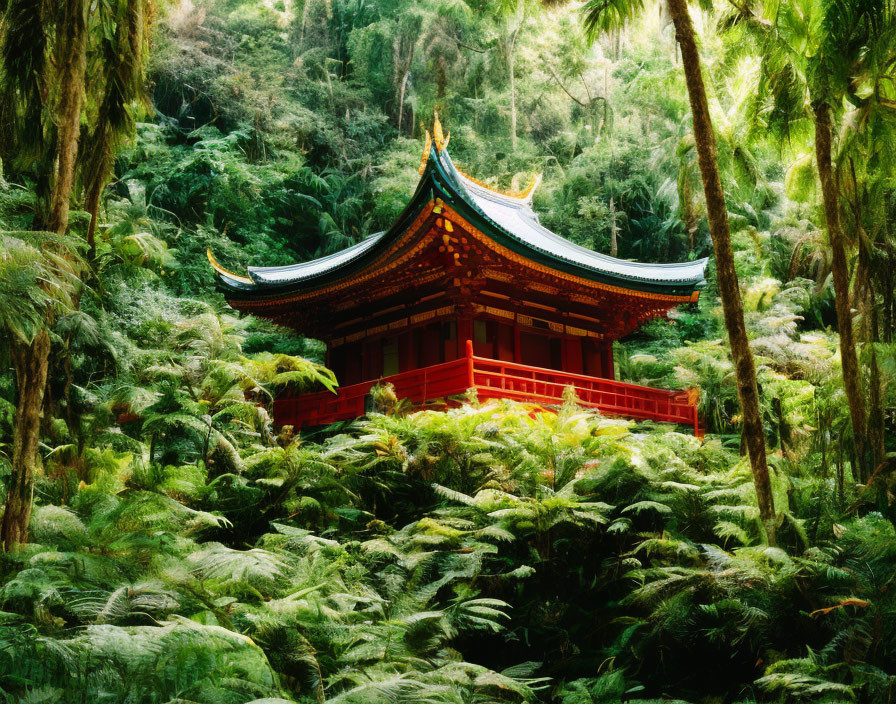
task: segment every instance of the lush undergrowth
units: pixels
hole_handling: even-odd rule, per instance
[[[375,415],[317,444],[248,431],[248,418],[230,420],[250,438],[236,467],[225,466],[186,420],[176,424],[181,441],[164,464],[122,448],[90,447],[72,467],[70,449],[58,448],[38,485],[31,544],[3,559],[2,688],[13,699],[38,702],[141,701],[241,702],[272,697],[309,701],[499,701],[615,702],[674,696],[688,701],[842,700],[887,701],[892,688],[896,536],[892,522],[878,512],[851,516],[852,491],[838,501],[835,478],[801,474],[780,457],[773,477],[782,519],[777,549],[764,544],[747,462],[718,441],[601,418],[568,405],[557,413],[535,412],[522,404],[474,404],[444,413],[428,411],[406,417]]]

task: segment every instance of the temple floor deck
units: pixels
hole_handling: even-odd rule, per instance
[[[357,384],[340,387],[335,394],[327,391],[277,399],[274,403],[274,420],[277,425],[292,425],[297,428],[319,426],[360,417],[367,412],[367,398],[370,390],[375,384],[392,383],[398,399],[406,399],[417,407],[464,394],[474,388],[479,400],[506,399],[537,404],[548,407],[562,404],[565,388],[573,387],[580,406],[597,410],[608,415],[688,425],[699,438],[702,434],[698,416],[696,394],[689,391],[671,391],[515,363],[473,356],[472,346],[468,344],[466,356],[456,360]]]

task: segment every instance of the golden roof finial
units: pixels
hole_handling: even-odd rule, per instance
[[[425,144],[418,171],[422,176],[425,171],[432,145],[432,139],[428,129],[425,132],[426,137]]]
[[[434,110],[433,134],[436,141],[439,142],[444,139],[443,129],[439,118],[437,110]]]
[[[445,137],[441,123],[438,114],[437,110],[434,110],[433,137],[437,150],[441,151],[446,148],[450,139],[450,132],[447,138]]]

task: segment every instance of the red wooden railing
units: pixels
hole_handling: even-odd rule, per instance
[[[415,406],[462,394],[469,389],[475,389],[480,400],[502,398],[550,406],[562,403],[564,388],[573,387],[580,405],[597,409],[605,414],[690,425],[696,436],[701,436],[695,392],[689,391],[672,391],[630,384],[609,379],[593,377],[474,356],[472,343],[468,341],[466,356],[457,360],[339,388],[336,393],[321,392],[276,399],[274,403],[274,420],[277,425],[316,426],[359,417],[366,413],[365,404],[371,387],[379,383],[392,383],[398,398],[406,398]]]

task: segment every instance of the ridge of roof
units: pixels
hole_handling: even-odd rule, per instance
[[[458,182],[479,212],[495,225],[528,246],[554,257],[558,257],[576,265],[588,267],[600,272],[635,281],[657,283],[704,284],[704,273],[708,258],[680,263],[645,263],[619,259],[583,247],[572,242],[541,225],[529,202],[511,198],[486,188],[473,181],[455,167],[448,154],[444,152],[441,156],[445,166],[459,176]],[[678,278],[638,275],[637,270],[648,271],[664,270],[683,274]],[[529,230],[520,237],[521,230],[507,221],[506,216],[499,209],[512,210],[520,221],[519,225]]]
[[[492,188],[459,170],[454,164],[447,150],[448,139],[444,136],[436,112],[433,135],[426,133],[426,149],[420,163],[421,177],[413,196],[399,217],[388,230],[374,234],[340,251],[308,261],[290,265],[270,267],[248,266],[248,278],[222,268],[209,249],[208,258],[218,275],[220,285],[230,291],[243,293],[290,290],[336,274],[388,243],[405,230],[413,216],[420,211],[423,196],[432,201],[440,192],[449,200],[459,199],[479,219],[525,252],[531,252],[548,265],[575,272],[588,278],[595,276],[632,290],[659,290],[675,288],[693,292],[705,286],[704,274],[708,258],[682,263],[644,263],[620,259],[596,252],[576,244],[542,226],[532,207],[532,196],[541,179],[541,174],[523,193],[507,193]],[[639,284],[650,288],[638,289]]]

